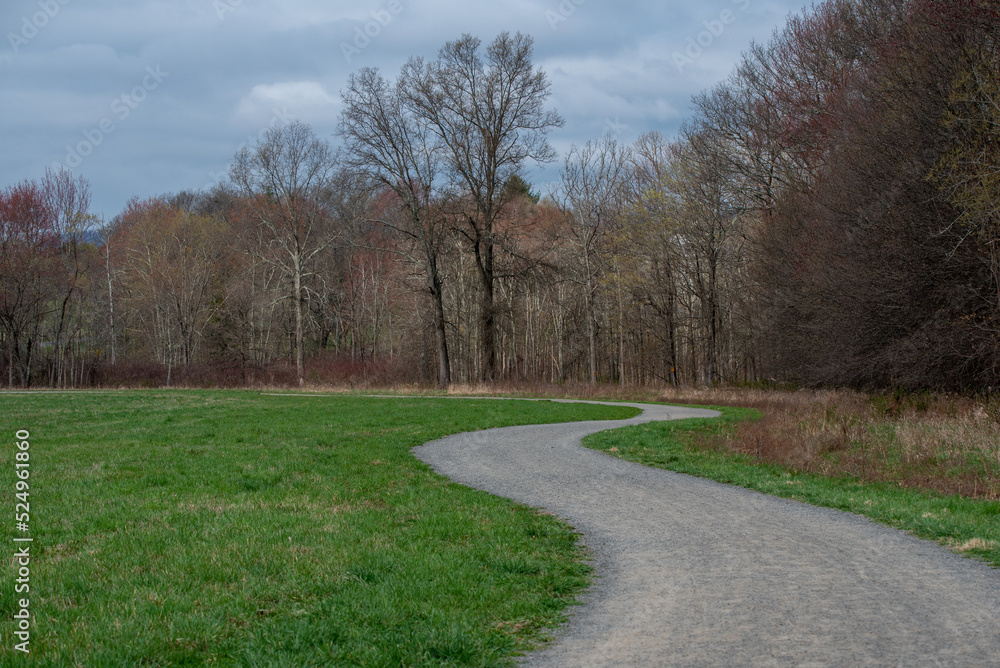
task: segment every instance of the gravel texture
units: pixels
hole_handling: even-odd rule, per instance
[[[634,464],[580,446],[580,439],[590,433],[641,422],[718,415],[708,410],[630,403],[645,412],[632,420],[512,427],[455,435],[414,448],[415,455],[452,480],[543,509],[564,519],[581,532],[597,577],[552,643],[524,659],[526,666],[683,666],[706,665],[783,666],[1000,666],[1000,572],[931,543],[851,514],[772,497],[702,479]]]

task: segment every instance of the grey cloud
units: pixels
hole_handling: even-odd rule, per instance
[[[661,3],[626,2],[614,4],[597,0],[524,0],[483,5],[447,0],[372,0],[347,6],[319,0],[254,0],[116,1],[53,0],[61,8],[15,53],[7,37],[0,44],[0,73],[6,93],[0,100],[5,149],[0,159],[0,186],[40,176],[45,167],[63,160],[78,145],[96,137],[104,120],[114,124],[75,169],[91,181],[96,211],[114,216],[129,198],[204,186],[219,176],[237,148],[283,115],[309,122],[320,135],[333,135],[340,93],[351,71],[371,65],[394,77],[409,56],[433,58],[444,43],[468,32],[488,42],[501,30],[527,32],[535,37],[537,62],[550,74],[554,104],[568,122],[550,138],[560,151],[610,130],[627,142],[648,129],[672,134],[686,113],[691,95],[724,77],[751,39],[765,39],[797,5],[787,1],[737,0],[751,4],[683,74],[678,72],[670,55],[723,9],[735,6],[731,0],[694,5],[677,0]],[[121,97],[141,85],[151,66],[170,73],[122,118]],[[18,33],[24,17],[39,11],[39,3],[17,0],[0,13],[0,31]],[[371,41],[348,61],[343,50],[376,16],[383,19],[378,28],[367,26]],[[527,174],[537,184],[552,180],[558,169],[551,166]],[[384,21],[390,2],[399,2],[400,10]]]

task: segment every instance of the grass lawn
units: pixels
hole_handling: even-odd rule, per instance
[[[0,664],[44,666],[153,666],[498,665],[532,645],[561,617],[589,576],[574,532],[558,520],[511,502],[453,484],[411,456],[409,448],[450,433],[505,425],[628,417],[637,412],[630,408],[544,402],[331,396],[270,396],[238,391],[136,391],[132,392],[0,394],[0,424],[8,436],[0,455],[7,555],[14,554],[15,525],[15,432],[29,430],[30,444],[30,659],[14,650],[15,580],[19,567],[6,558],[0,600]]]
[[[752,455],[728,453],[719,444],[740,420],[756,419],[761,414],[753,409],[713,407],[723,413],[720,419],[692,419],[644,424],[590,435],[584,439],[584,445],[638,463],[706,478],[816,505],[835,508],[863,515],[877,521],[941,543],[959,552],[985,561],[995,567],[1000,567],[1000,501],[968,498],[903,487],[888,482],[862,482],[850,477],[828,477],[817,474],[797,472],[774,464],[762,463]]]

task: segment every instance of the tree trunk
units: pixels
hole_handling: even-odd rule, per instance
[[[481,380],[485,382],[493,382],[496,378],[496,325],[494,291],[494,270],[493,266],[494,252],[492,241],[476,244],[476,250],[481,280],[481,329],[481,345],[482,365]]]
[[[295,354],[296,372],[299,386],[302,387],[304,383],[303,338],[302,292],[302,278],[299,257],[294,257],[294,275],[293,279],[294,283],[295,319]]]
[[[446,327],[441,280],[437,273],[436,267],[434,267],[431,274],[431,286],[430,290],[434,304],[434,320],[438,362],[438,386],[446,389],[450,383],[450,365],[446,332]]]
[[[111,364],[113,368],[116,364],[115,327],[112,284],[110,266],[110,238],[106,246],[106,268],[109,302],[110,346],[111,348]]]
[[[585,287],[586,297],[586,313],[588,328],[589,358],[589,383],[594,386],[597,381],[596,342],[595,320],[593,296],[592,278],[590,274],[590,264],[588,255],[586,264],[587,274]]]
[[[667,299],[667,306],[665,314],[665,324],[667,331],[670,372],[669,377],[674,385],[678,385],[678,373],[677,368],[678,362],[675,314],[676,298],[672,282],[668,288]],[[668,279],[672,281],[672,276]]]
[[[624,304],[621,286],[621,280],[616,267],[616,280],[618,303],[619,339],[618,354],[619,360],[618,364],[619,384],[624,386],[626,384],[625,369],[625,333]]]

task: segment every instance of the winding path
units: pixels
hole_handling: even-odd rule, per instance
[[[543,509],[565,519],[579,531],[592,554],[597,579],[551,645],[525,659],[527,666],[654,666],[727,665],[758,666],[1000,666],[1000,571],[856,515],[812,506],[620,460],[578,445],[583,435],[640,422],[718,415],[712,411],[631,403],[645,412],[634,419],[502,428],[456,435],[414,448],[414,455],[455,481]]]

